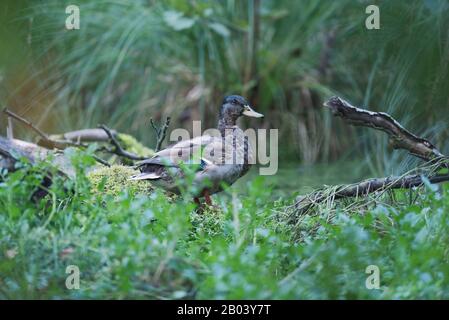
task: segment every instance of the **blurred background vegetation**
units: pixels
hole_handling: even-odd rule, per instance
[[[403,170],[413,163],[402,153],[388,151],[386,136],[348,127],[322,107],[322,102],[333,94],[340,95],[355,104],[390,113],[411,130],[435,142],[443,151],[447,151],[449,92],[449,2],[444,0],[406,1],[282,1],[277,0],[165,1],[75,1],[80,8],[81,28],[77,30],[65,30],[66,7],[74,1],[2,1],[0,40],[0,102],[33,121],[47,132],[56,133],[96,126],[101,123],[135,136],[150,147],[154,145],[154,133],[149,124],[149,117],[162,121],[166,115],[172,116],[172,129],[178,127],[191,128],[192,120],[204,120],[203,128],[215,127],[218,109],[224,94],[236,93],[247,97],[257,110],[267,115],[263,122],[245,120],[244,126],[280,129],[280,165],[286,167],[289,163],[300,164],[359,163],[373,174],[388,174]],[[365,29],[366,6],[373,3],[380,6],[381,30]],[[2,116],[1,123],[3,129],[6,123]]]

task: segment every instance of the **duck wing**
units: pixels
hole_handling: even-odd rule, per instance
[[[221,139],[219,138],[207,135],[203,135],[192,139],[179,142],[158,152],[151,158],[139,162],[136,166],[141,172],[141,173],[131,177],[132,180],[155,180],[165,176],[169,168],[179,169],[179,165],[181,162],[187,164],[194,163],[199,165],[197,171],[200,171],[213,164],[213,161],[206,155],[202,155],[204,148],[208,148],[208,150],[215,147],[216,145],[221,147]],[[197,162],[193,161],[197,156]]]
[[[187,163],[192,160],[192,157],[196,156],[201,154],[202,150],[208,145],[217,141],[219,138],[208,135],[203,135],[189,140],[181,141],[156,153],[152,158],[161,158],[169,160],[169,163],[179,164],[181,162]],[[142,161],[145,162],[146,160]]]

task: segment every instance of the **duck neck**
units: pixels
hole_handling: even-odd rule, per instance
[[[236,124],[236,119],[233,118],[228,116],[221,116],[218,122],[218,129],[223,137],[225,137],[227,129],[228,129],[228,133],[230,128],[231,130]]]

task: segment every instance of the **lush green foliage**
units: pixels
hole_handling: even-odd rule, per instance
[[[221,209],[211,208],[199,213],[187,197],[168,200],[159,190],[148,196],[125,187],[117,196],[91,189],[90,183],[83,173],[94,162],[88,154],[74,153],[71,158],[79,174],[75,182],[69,182],[56,178],[45,199],[36,204],[29,198],[41,181],[46,166],[27,167],[7,175],[0,186],[0,298],[270,298],[449,298],[448,238],[449,216],[449,189],[428,186],[413,204],[398,203],[396,208],[379,205],[360,213],[340,214],[330,221],[325,212],[308,218],[302,223],[302,241],[295,241],[298,230],[284,218],[283,203],[272,202],[270,189],[261,177],[249,183],[245,195],[232,188],[225,193],[230,197],[221,203]],[[67,265],[77,265],[81,272],[80,290],[68,290],[65,286]],[[365,286],[367,265],[377,265],[380,269],[381,289],[368,290]]]

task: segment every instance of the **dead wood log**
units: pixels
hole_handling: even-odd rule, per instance
[[[22,147],[17,146],[20,142],[18,140],[3,138],[5,137],[0,136],[0,168],[5,169],[9,171],[14,171],[16,162],[20,161],[21,158],[25,158],[32,163],[36,162],[35,161],[35,157],[31,151],[27,149],[25,145]]]

